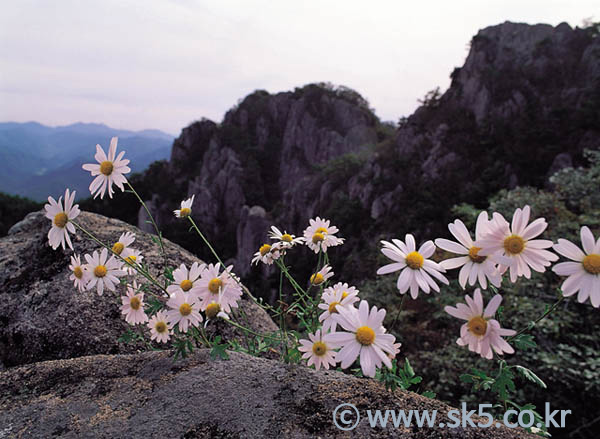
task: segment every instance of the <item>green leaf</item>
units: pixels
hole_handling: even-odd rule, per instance
[[[409,377],[413,377],[415,374],[415,373],[407,357],[405,360],[404,370]]]
[[[429,398],[434,398],[436,397],[436,393],[432,391],[428,390],[422,393],[422,396]]]
[[[526,350],[534,348],[538,346],[534,340],[534,336],[533,335],[525,334],[521,334],[517,336],[516,336],[514,340],[515,346],[520,350]]]
[[[519,373],[529,380],[533,382],[539,386],[545,389],[547,388],[546,384],[532,371],[522,366],[515,366],[515,367]]]
[[[508,400],[509,392],[513,392],[516,390],[513,378],[515,377],[511,370],[507,367],[503,367],[499,374],[491,385],[491,390],[498,394],[499,398],[503,401]]]

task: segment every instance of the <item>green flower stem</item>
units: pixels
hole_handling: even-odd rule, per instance
[[[390,327],[390,331],[395,328],[395,326],[398,320],[402,310],[402,307],[404,300],[405,297],[408,292],[402,295],[401,294],[401,299],[400,303],[398,307],[398,311],[394,320]]]
[[[187,217],[195,231],[196,231],[203,241],[208,247],[213,255],[217,260],[224,270],[230,274],[225,265],[212,246],[197,226],[192,217],[189,216]],[[266,310],[274,311],[276,310],[272,306],[263,304],[256,298],[252,294],[237,278],[236,276],[231,276],[236,282],[246,293],[258,306]]]
[[[153,276],[136,263],[132,263],[124,258],[120,255],[113,251],[111,247],[101,241],[95,236],[73,220],[69,220],[76,228],[80,230],[95,242],[110,251],[111,253],[130,267],[134,269],[152,283],[168,295],[166,288],[159,283]],[[155,294],[150,291],[147,291],[161,301],[164,302],[167,300],[165,297],[159,296]]]
[[[276,264],[277,264],[281,271],[286,277],[289,281],[291,285],[292,285],[298,296],[301,299],[305,306],[309,307],[309,305],[305,299],[311,300],[310,296],[307,293],[297,282],[289,272],[289,271],[283,262],[279,260],[276,260]]]
[[[229,319],[222,319],[231,325],[248,333],[257,337],[265,338],[268,339],[275,340],[278,342],[283,341],[283,339],[268,335],[258,333],[235,322]]]
[[[524,333],[528,332],[535,327],[538,323],[549,315],[565,300],[565,295],[564,297],[561,292],[561,297],[536,320],[532,322],[526,327],[522,329],[513,336],[509,337],[506,341],[509,342],[513,340],[520,335]]]
[[[284,340],[287,340],[286,321],[287,313],[283,311],[280,315],[280,330],[282,333]],[[279,302],[281,307],[283,303],[283,271],[280,270],[279,281]],[[282,342],[282,352],[286,357],[288,352],[287,347],[287,343]],[[281,259],[284,259],[283,255]],[[282,263],[284,265],[283,260]]]

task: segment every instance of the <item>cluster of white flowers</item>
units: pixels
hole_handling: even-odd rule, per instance
[[[317,371],[322,365],[326,370],[340,362],[342,368],[348,368],[359,358],[362,372],[365,376],[374,377],[377,368],[381,367],[382,363],[391,368],[391,361],[399,351],[400,346],[393,335],[386,333],[383,323],[386,313],[384,309],[379,310],[374,305],[371,309],[366,300],[361,300],[357,309],[354,305],[359,301],[357,289],[345,283],[337,283],[332,287],[326,288],[322,293],[322,303],[317,306],[325,311],[318,317],[323,326],[313,334],[309,334],[309,339],[301,339],[299,350],[304,353],[301,357],[308,360],[308,365],[314,364]]]
[[[564,238],[557,243],[539,238],[548,225],[543,217],[530,222],[530,206],[516,209],[510,224],[499,212],[490,217],[483,211],[477,218],[474,240],[464,223],[458,219],[447,226],[456,241],[441,238],[427,241],[418,247],[413,235],[407,233],[404,240],[382,241],[382,253],[393,262],[376,270],[379,276],[399,271],[397,287],[401,295],[408,293],[415,300],[419,293],[441,292],[438,283],[450,284],[444,273],[459,268],[458,281],[462,288],[479,284],[472,296],[466,294],[465,303],[444,307],[447,313],[464,321],[457,343],[487,359],[515,351],[504,338],[516,335],[516,331],[503,328],[494,317],[503,298],[497,293],[484,306],[482,290],[500,288],[505,272],[512,283],[522,276],[530,279],[532,271],[543,272],[560,258],[549,249],[571,260],[553,265],[553,272],[567,278],[562,285],[562,294],[566,297],[576,294],[579,302],[590,301],[594,307],[600,307],[600,238],[596,240],[588,227],[581,227],[582,249]],[[184,263],[172,272],[172,284],[161,286],[142,263],[144,257],[139,249],[134,248],[135,234],[126,232],[111,246],[106,246],[83,256],[73,254],[70,259],[70,279],[79,292],[95,289],[99,295],[124,285],[125,291],[121,298],[121,313],[130,325],[147,325],[152,340],[165,344],[175,334],[186,334],[190,329],[216,318],[227,319],[242,297],[243,288],[231,265],[194,263],[188,268]],[[315,313],[308,339],[301,339],[298,349],[311,366],[328,368],[339,363],[342,368],[349,368],[358,358],[364,376],[374,377],[377,369],[384,365],[390,368],[402,345],[383,326],[386,310],[372,306],[358,297],[359,291],[346,283],[328,284],[334,274],[327,252],[329,248],[343,244],[345,239],[335,236],[340,231],[327,220],[315,217],[299,238],[272,225],[269,233],[270,243],[264,243],[254,255],[253,264],[277,265],[289,275],[282,258],[295,246],[305,245],[324,260],[306,282],[319,291],[316,308],[322,311],[317,322]],[[123,151],[117,155],[117,137],[111,140],[108,155],[98,144],[95,157],[98,163],[82,165],[94,178],[89,188],[94,197],[114,194],[113,184],[124,192],[126,183],[140,200],[124,175],[131,172]],[[89,235],[76,221],[80,213],[78,205],[74,205],[75,193],[66,188],[64,199],[47,198],[46,217],[52,222],[47,241],[53,249],[73,247],[70,235],[79,228]],[[178,218],[187,219],[208,244],[192,218],[193,194],[173,214]],[[439,262],[433,260],[437,247],[458,256]],[[290,277],[293,287],[313,301],[312,297]],[[149,293],[159,301],[151,304],[144,297]],[[152,283],[161,290],[152,292]],[[150,285],[139,281],[150,279]]]
[[[108,246],[84,256],[85,264],[79,254],[71,255],[70,278],[79,292],[95,289],[100,296],[106,290],[115,292],[121,284],[125,285],[126,292],[121,298],[121,313],[130,325],[147,324],[152,340],[162,343],[169,341],[175,328],[182,333],[186,333],[189,327],[197,327],[205,320],[199,312],[205,312],[207,321],[218,317],[227,319],[232,308],[236,308],[242,295],[241,285],[238,278],[232,273],[232,265],[221,271],[218,265],[193,263],[189,269],[183,264],[172,272],[174,282],[166,287],[166,293],[152,293],[165,304],[165,308],[149,316],[146,311],[145,294],[148,290],[142,285],[138,285],[138,271],[144,268],[141,264],[144,257],[139,250],[132,247],[135,241],[135,234],[128,232],[122,234],[109,251]],[[130,160],[123,160],[124,150],[116,155],[117,137],[111,140],[108,156],[98,144],[95,159],[99,164],[86,164],[82,166],[95,177],[89,188],[93,196],[103,198],[107,190],[110,198],[114,195],[113,184],[123,191],[127,180],[125,176],[131,170],[126,166]],[[75,234],[76,230],[74,221],[80,213],[78,205],[72,205],[76,194],[66,189],[63,206],[62,196],[58,201],[49,196],[45,216],[53,222],[48,235],[49,243],[54,250],[59,247],[74,249],[68,233]],[[181,202],[181,208],[173,212],[177,218],[185,218],[191,216],[194,197]]]
[[[386,310],[370,309],[367,301],[363,300],[357,309],[354,304],[359,301],[357,288],[344,283],[337,283],[331,287],[326,286],[334,274],[331,264],[324,263],[322,267],[310,276],[309,281],[310,286],[323,288],[318,308],[325,311],[318,318],[323,327],[308,335],[309,339],[301,339],[298,349],[309,366],[314,365],[317,371],[321,366],[328,369],[340,362],[342,368],[347,368],[359,357],[363,375],[371,377],[375,376],[375,370],[383,364],[391,368],[391,361],[399,350],[400,343],[395,343],[395,337],[387,333],[382,325]],[[303,231],[303,237],[297,237],[272,226],[268,236],[277,242],[270,244],[263,244],[255,255],[252,263],[261,262],[269,266],[285,255],[287,251],[299,244],[304,244],[316,253],[327,253],[328,248],[343,244],[344,239],[336,236],[339,231],[337,227],[330,225],[330,221],[318,217],[309,221],[309,226]]]
[[[493,213],[491,221],[486,212],[481,212],[477,219],[474,241],[463,222],[457,219],[447,227],[458,243],[443,238],[425,242],[417,251],[414,237],[407,233],[405,242],[394,238],[391,242],[383,241],[382,253],[395,262],[379,268],[377,274],[386,274],[401,270],[397,284],[400,293],[405,294],[410,288],[411,298],[416,299],[420,290],[428,294],[432,290],[440,292],[434,278],[448,285],[448,279],[442,274],[448,270],[461,268],[458,278],[460,286],[465,290],[467,283],[472,287],[477,282],[484,291],[490,283],[499,289],[504,274],[508,271],[511,282],[515,283],[520,276],[531,278],[531,270],[542,272],[560,258],[546,249],[553,248],[558,253],[574,261],[555,264],[552,270],[559,275],[569,276],[562,285],[562,294],[567,297],[579,292],[577,300],[583,304],[590,296],[593,307],[600,307],[600,238],[596,242],[591,232],[585,225],[581,230],[581,238],[585,253],[575,245],[565,239],[558,239],[558,245],[549,240],[535,239],[545,231],[547,223],[543,217],[530,222],[530,206],[516,209],[510,224],[500,213]],[[446,307],[445,311],[453,316],[468,321],[461,327],[461,336],[457,341],[458,345],[464,346],[488,359],[492,359],[492,348],[498,355],[515,352],[501,337],[515,335],[515,331],[501,328],[498,322],[492,318],[502,299],[500,295],[494,295],[484,312],[481,291],[477,289],[473,297],[466,296],[467,305],[459,303],[456,308]],[[460,256],[436,263],[428,259],[434,254],[436,245],[441,249]]]

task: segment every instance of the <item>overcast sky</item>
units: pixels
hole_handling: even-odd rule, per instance
[[[326,81],[351,87],[363,95],[383,120],[394,120],[413,112],[424,93],[438,86],[444,91],[449,85],[452,68],[463,64],[470,39],[479,29],[509,20],[518,22],[581,25],[583,19],[600,20],[600,2],[596,0],[558,0],[352,1],[278,1],[224,0],[215,1],[175,0],[116,1],[66,0],[40,1],[2,1],[0,16],[0,121],[37,121],[50,125],[62,125],[77,122],[102,122],[116,128],[135,129],[156,128],[176,135],[191,122],[205,116],[219,123],[227,110],[241,98],[257,89],[265,89],[272,93],[289,90],[308,83]]]

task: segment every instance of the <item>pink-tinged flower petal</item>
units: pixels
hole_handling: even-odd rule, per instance
[[[405,237],[406,244],[408,251],[409,249],[408,253],[416,251],[416,246],[415,239],[412,234],[406,234]]]
[[[440,262],[440,265],[446,270],[448,270],[455,269],[464,265],[470,261],[470,258],[467,256],[462,256],[460,257],[447,259],[443,261]]]
[[[583,248],[586,254],[590,254],[594,253],[595,241],[592,233],[587,226],[583,226],[580,232],[581,240]]]
[[[483,316],[487,318],[492,317],[493,317],[496,312],[502,301],[502,296],[498,294],[497,293],[488,303],[488,304],[485,309],[484,312]]]
[[[405,263],[392,263],[379,268],[377,271],[377,274],[380,275],[388,274],[402,269],[407,266],[406,265]]]
[[[470,251],[462,245],[452,241],[443,238],[439,238],[435,240],[435,245],[440,248],[447,251],[457,254],[467,255]]]
[[[448,228],[454,237],[455,236],[461,244],[468,248],[470,248],[473,244],[471,237],[467,229],[464,225],[461,220],[457,220],[453,223],[449,223]]]
[[[553,266],[552,270],[558,275],[563,276],[569,276],[574,274],[582,270],[582,264],[577,262],[562,262],[564,263],[559,263]]]
[[[583,251],[577,246],[571,242],[565,239],[558,239],[558,243],[553,246],[553,248],[556,252],[565,257],[575,261],[580,262],[584,259],[585,255]]]

